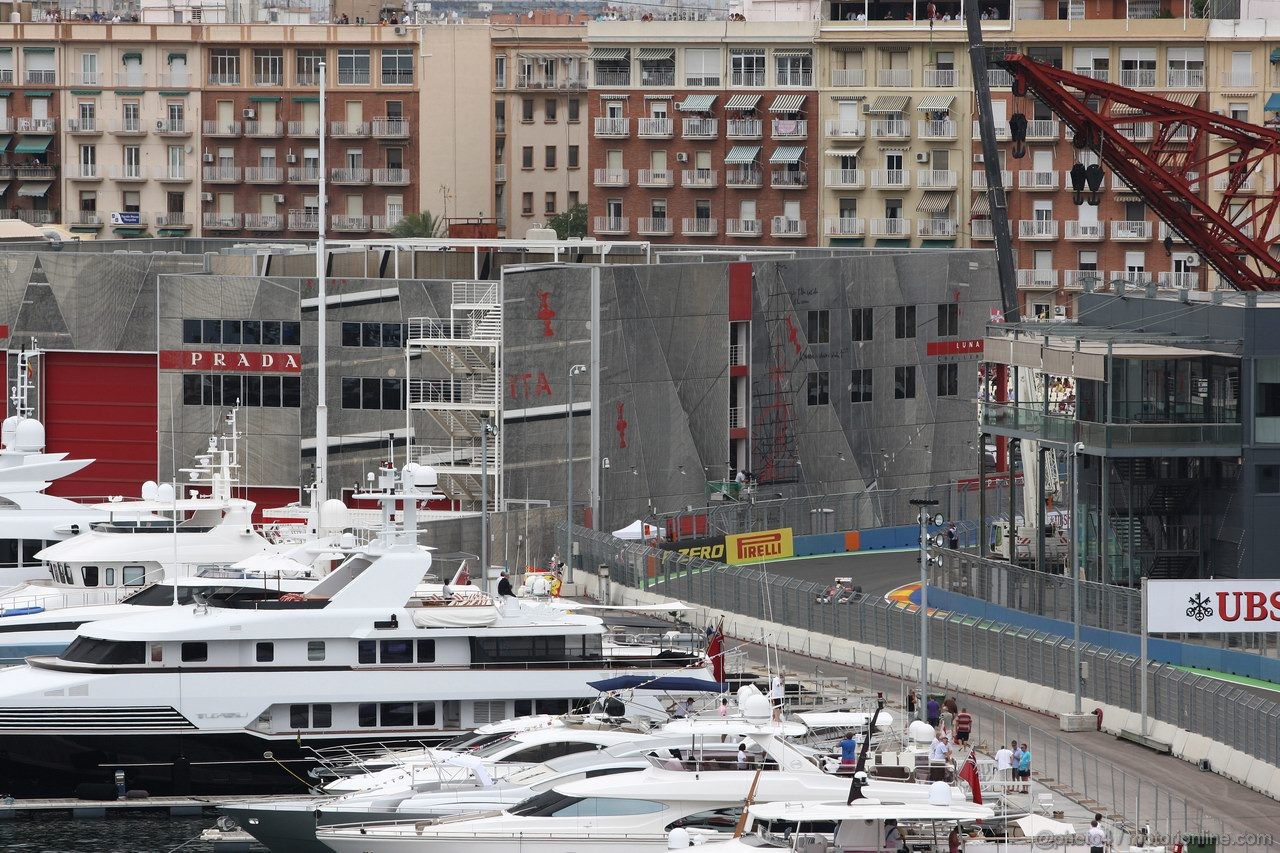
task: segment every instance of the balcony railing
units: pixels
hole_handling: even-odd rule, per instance
[[[395,213],[393,214],[375,215],[372,217],[371,230],[378,232],[391,232],[404,218],[403,213]],[[499,222],[499,227],[503,226],[503,222]]]
[[[771,221],[771,235],[777,237],[799,238],[807,236],[807,221],[785,217],[773,217]]]
[[[126,165],[118,165],[110,167],[110,176],[113,180],[120,181],[145,181],[148,177],[148,169],[144,166],[132,164]]]
[[[156,131],[158,135],[165,136],[184,136],[191,135],[193,131],[193,122],[189,122],[183,119],[171,119],[167,120],[158,120],[156,124]]]
[[[630,78],[631,76],[629,71],[613,71],[597,69],[594,74],[595,85],[601,87],[621,87],[630,86]]]
[[[159,228],[187,228],[193,226],[194,215],[190,213],[182,211],[160,213],[155,215],[155,226]]]
[[[594,225],[593,232],[599,234],[625,234],[629,233],[629,221],[627,217],[596,216],[594,219]]]
[[[57,119],[51,118],[34,118],[20,117],[16,119],[16,128],[18,133],[49,134],[56,133],[57,129]]]
[[[917,185],[922,189],[955,189],[958,185],[957,173],[953,170],[937,170],[924,169],[916,171]]]
[[[1154,135],[1154,122],[1133,122],[1115,125],[1115,131],[1132,140],[1143,141],[1148,141],[1152,139]]]
[[[1074,73],[1101,82],[1109,82],[1109,69],[1098,69],[1087,67],[1079,67],[1072,69]]]
[[[1010,133],[1007,122],[1000,122],[995,124],[995,131],[997,140],[1002,141],[1008,141],[1010,138]],[[981,139],[981,131],[979,121],[975,120],[972,123],[972,138],[975,142]]]
[[[883,218],[881,219],[871,219],[870,224],[870,233],[872,237],[881,238],[893,238],[910,237],[912,229],[912,220],[903,218]]]
[[[245,123],[245,135],[252,137],[262,137],[266,138],[279,137],[283,135],[283,123],[280,121],[249,121]]]
[[[1109,271],[1107,284],[1122,283],[1135,287],[1145,287],[1155,282],[1155,276],[1150,272],[1143,270],[1125,270],[1121,271]]]
[[[864,188],[866,179],[864,170],[858,169],[827,169],[825,175],[827,187],[857,189]]]
[[[1035,269],[1018,269],[1016,273],[1017,287],[1021,289],[1036,290],[1053,290],[1057,288],[1057,271],[1051,269],[1047,270]]]
[[[194,179],[194,174],[186,169],[185,164],[170,163],[159,171],[156,176],[156,180],[163,182],[172,182],[177,183],[188,182]]]
[[[1251,71],[1224,71],[1221,76],[1221,87],[1228,89],[1253,88],[1259,86],[1259,75]]]
[[[609,187],[625,187],[630,185],[630,174],[628,169],[618,169],[598,168],[594,170],[594,183],[596,186]]]
[[[996,69],[988,69],[988,83],[990,87],[999,88],[1011,88],[1013,77],[1006,69]]]
[[[1171,240],[1178,243],[1184,243],[1187,241],[1180,232],[1170,227],[1167,223],[1161,222],[1159,229],[1159,238],[1162,242],[1167,239]]]
[[[642,138],[669,138],[673,136],[674,130],[674,121],[669,118],[638,118],[637,123],[637,137]]]
[[[334,231],[351,232],[362,232],[370,230],[371,222],[370,216],[364,215],[331,215],[330,226]]]
[[[1094,282],[1097,290],[1096,285],[1105,281],[1103,273],[1097,270],[1062,270],[1063,289],[1077,291],[1083,290],[1086,281]]]
[[[765,86],[765,72],[761,71],[733,71],[731,75],[731,82],[733,87],[755,87],[757,88]]]
[[[726,186],[733,188],[758,188],[763,186],[764,182],[763,172],[759,167],[750,166],[746,167],[734,167],[726,170]]]
[[[69,76],[71,86],[94,86],[105,85],[106,75],[104,72],[94,71],[86,72],[71,72]],[[12,83],[12,76],[5,82]]]
[[[102,214],[96,211],[79,210],[70,212],[68,224],[82,226],[91,226],[100,227],[104,224]]]
[[[82,135],[99,134],[103,132],[103,125],[95,118],[78,119],[76,118],[67,118],[64,125],[66,132],[73,134],[80,134]]]
[[[952,140],[958,136],[958,130],[955,121],[949,120],[922,120],[918,122],[918,136],[923,139],[938,140]]]
[[[1057,239],[1059,235],[1059,224],[1057,220],[1047,220],[1036,219],[1032,220],[1019,220],[1018,235],[1020,239],[1036,239],[1040,240]]]
[[[369,183],[371,175],[371,169],[355,167],[349,168],[331,168],[329,180],[333,183],[337,184],[356,185]]]
[[[9,211],[9,218],[14,218],[32,225],[45,225],[54,223],[59,220],[59,211],[55,209],[49,210],[18,209]]]
[[[957,238],[958,233],[958,220],[943,218],[923,218],[916,221],[916,228],[918,237],[936,239],[940,238],[949,239]]]
[[[637,171],[637,185],[644,187],[670,187],[674,186],[674,174],[673,170],[667,169],[643,169]]]
[[[886,189],[895,189],[908,188],[910,184],[910,172],[901,169],[893,170],[871,170],[871,183],[873,188]]]
[[[717,137],[718,127],[718,120],[711,118],[684,118],[682,122],[682,137],[694,139],[711,139]]]
[[[785,189],[801,189],[808,187],[808,172],[786,169],[774,169],[771,176],[771,187]]]
[[[237,213],[228,213],[206,212],[202,214],[202,229],[207,230],[237,230],[241,228],[242,222],[242,215]]]
[[[1162,272],[1158,273],[1157,283],[1161,287],[1188,289],[1199,289],[1199,272],[1189,271],[1187,272]]]
[[[701,217],[689,218],[682,218],[681,229],[683,235],[690,236],[715,236],[718,232],[718,220],[711,218],[699,218]]]
[[[68,168],[68,172],[67,177],[72,180],[85,181],[97,181],[102,179],[102,174],[97,165],[88,163],[73,163]]]
[[[1221,455],[1238,456],[1242,437],[1242,426],[1238,423],[1104,423],[1075,420],[1066,416],[1045,414],[1041,408],[988,402],[981,405],[981,421],[986,427],[1031,434],[1059,444],[1073,444],[1078,441],[1092,447],[1150,449],[1145,455],[1157,455],[1159,448],[1169,446],[1199,446],[1208,454],[1209,448],[1221,448]]]
[[[281,214],[247,213],[244,216],[244,226],[246,230],[271,231],[283,230],[284,218]]]
[[[832,69],[832,87],[864,87],[866,84],[866,70],[862,68],[847,68],[843,69]]]
[[[718,184],[718,172],[710,169],[687,169],[682,171],[682,186],[689,188],[715,188]]]
[[[1167,88],[1181,89],[1186,88],[1205,88],[1205,75],[1203,69],[1182,69],[1170,68],[1167,72]]]
[[[738,218],[726,220],[725,232],[727,236],[736,237],[760,237],[763,233],[763,222],[759,219],[744,219]]]
[[[971,178],[973,189],[978,190],[985,190],[988,188],[986,172],[984,168],[974,168],[972,172]],[[1013,182],[1013,172],[1010,170],[1001,170],[1001,185],[1006,191],[1012,188]]]
[[[637,225],[636,229],[638,234],[652,236],[669,236],[674,234],[674,220],[666,217],[645,217],[637,219]]]
[[[824,231],[827,236],[838,237],[864,237],[866,232],[866,219],[854,217],[839,217],[824,219]]]
[[[1120,85],[1131,88],[1153,89],[1156,85],[1157,73],[1155,68],[1148,69],[1120,69]]]
[[[5,84],[12,84],[15,79],[14,71],[11,67],[7,69],[0,69],[0,83]]]
[[[341,86],[366,86],[370,85],[371,79],[370,71],[366,69],[352,69],[346,70],[339,68],[337,75],[337,84]]]
[[[826,123],[826,136],[834,138],[861,139],[865,137],[866,130],[865,123],[859,120],[847,119],[829,119]]]
[[[685,87],[720,87],[722,79],[719,74],[712,74],[705,73],[701,74],[686,74],[685,83]]]
[[[910,87],[912,84],[912,74],[910,69],[881,69],[877,71],[877,85],[880,87]]]
[[[289,131],[289,135],[301,137],[319,137],[321,123],[317,118],[312,120],[292,121],[288,123]]]
[[[759,119],[727,119],[726,124],[726,136],[731,139],[758,139],[762,137],[763,122]]]
[[[993,226],[992,220],[988,219],[973,219],[970,223],[970,237],[974,240],[990,240],[994,239]]]
[[[1065,223],[1064,234],[1066,240],[1087,241],[1096,241],[1104,239],[1106,235],[1105,225],[1101,223],[1087,223],[1068,219]]]
[[[748,347],[742,344],[730,344],[729,349],[729,364],[732,366],[746,366],[749,353]],[[758,220],[745,220],[747,222],[758,222]],[[739,220],[740,223],[744,220]]]
[[[244,178],[246,183],[280,183],[284,181],[285,175],[285,169],[275,166],[260,166],[258,167],[246,167],[244,171]]]
[[[308,210],[290,210],[288,214],[288,229],[296,231],[308,231],[315,232],[319,230],[319,218],[317,212]]]
[[[410,181],[410,171],[404,168],[396,167],[394,168],[380,168],[372,170],[372,181],[374,185],[387,186],[402,186],[407,185]]]
[[[15,122],[13,118],[5,117],[0,119],[0,133],[9,133],[13,132]]]
[[[202,178],[205,183],[239,183],[241,179],[241,168],[234,166],[204,166],[202,173]]]
[[[496,183],[504,183],[507,179],[507,169],[506,164],[500,163],[495,165],[494,179]]]
[[[625,138],[629,136],[629,119],[622,117],[596,117],[595,122],[595,136],[603,138]]]
[[[811,87],[813,84],[813,75],[811,71],[780,71],[776,75],[775,80],[777,87]]]
[[[1018,175],[1018,185],[1020,190],[1043,191],[1057,190],[1059,185],[1059,173],[1055,170],[1046,171],[1026,170],[1019,170]]]
[[[337,138],[363,138],[369,136],[370,130],[370,126],[368,122],[331,121],[330,126],[330,132],[332,137]]]
[[[58,166],[49,164],[20,164],[13,166],[13,174],[20,180],[51,180],[58,178]]]
[[[377,117],[370,122],[371,133],[374,138],[407,138],[409,134],[409,122],[402,117]]]
[[[242,126],[241,122],[229,121],[205,120],[203,123],[203,133],[207,136],[232,137],[241,135]]]
[[[233,72],[215,73],[209,73],[207,79],[208,86],[239,86],[241,83],[241,76],[238,70]]]
[[[320,182],[321,170],[318,166],[305,166],[303,167],[292,167],[288,169],[288,179],[290,183],[301,183],[312,184]]]
[[[936,87],[948,88],[956,86],[956,71],[953,69],[926,69],[924,72],[924,87]]]
[[[1060,134],[1060,125],[1058,121],[1054,120],[1030,120],[1027,126],[1027,138],[1030,140],[1055,140],[1059,138]]]
[[[1111,226],[1111,239],[1116,240],[1151,240],[1153,233],[1153,223],[1146,221],[1112,221]]]
[[[1226,192],[1228,189],[1230,177],[1227,173],[1214,176],[1212,183],[1212,187],[1215,192]],[[1251,173],[1244,178],[1234,192],[1253,192],[1256,188],[1255,175]]]
[[[674,87],[675,83],[675,74],[674,70],[655,71],[646,71],[642,69],[640,73],[640,85],[643,87]]]
[[[771,137],[775,139],[802,139],[808,136],[808,120],[774,119],[771,123]]]
[[[55,84],[57,75],[55,70],[27,70],[25,76],[25,82],[28,84],[40,85]]]
[[[910,137],[910,123],[903,119],[882,119],[872,121],[872,137],[879,139],[905,139]]]

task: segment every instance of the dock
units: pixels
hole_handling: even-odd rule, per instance
[[[289,795],[221,796],[188,796],[146,797],[99,801],[70,798],[40,798],[0,800],[0,820],[17,818],[21,814],[69,813],[75,818],[105,818],[108,812],[140,811],[166,812],[171,816],[198,816],[231,802],[267,802],[295,799],[306,794]]]

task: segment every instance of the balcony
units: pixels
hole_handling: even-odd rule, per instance
[[[160,88],[167,89],[187,89],[193,85],[194,76],[184,69],[177,72],[162,73],[158,75]]]
[[[1046,171],[1026,170],[1019,170],[1018,175],[1018,189],[1025,191],[1056,191],[1059,186],[1059,173],[1055,170]]]
[[[136,164],[128,164],[124,165],[111,166],[109,174],[112,180],[120,182],[139,182],[146,181],[148,177],[148,172],[147,168]]]
[[[330,123],[330,134],[332,138],[342,138],[351,139],[368,137],[370,133],[370,124],[365,122],[334,121]]]
[[[685,87],[694,88],[720,88],[722,84],[722,77],[718,74],[704,73],[700,74],[690,73],[686,75],[684,83]]]
[[[878,139],[910,139],[910,122],[902,119],[889,119],[887,120],[872,120],[872,137]]]
[[[992,220],[988,219],[973,219],[970,223],[970,236],[972,240],[994,240],[993,225]]]
[[[1045,414],[1040,407],[987,402],[980,407],[983,426],[1002,434],[1031,435],[1062,445],[1070,445],[1078,441],[1092,447],[1118,449],[1128,448],[1131,454],[1144,456],[1161,455],[1161,448],[1171,446],[1185,447],[1194,446],[1201,455],[1239,456],[1243,430],[1239,423],[1104,423],[1075,420],[1066,416]]]
[[[1011,137],[1007,122],[995,124],[996,141],[1009,141]],[[972,122],[972,139],[975,141],[981,141],[981,134],[980,123],[977,119]]]
[[[773,119],[771,123],[771,138],[776,139],[805,139],[808,134],[808,120]]]
[[[939,170],[921,169],[916,172],[918,187],[922,189],[938,189],[947,190],[957,188],[958,184],[957,172],[953,170]]]
[[[287,222],[289,230],[298,231],[318,232],[319,228],[319,220],[318,213],[313,210],[289,210]]]
[[[803,189],[808,187],[808,177],[807,172],[787,169],[774,169],[771,175],[770,187],[781,189]]]
[[[284,82],[284,74],[282,70],[280,71],[269,71],[262,73],[255,73],[253,76],[253,83],[254,87],[276,87],[283,86]]]
[[[1027,141],[1054,141],[1060,139],[1061,124],[1055,120],[1030,120],[1027,126]]]
[[[826,169],[825,174],[825,180],[828,188],[839,189],[861,189],[865,187],[865,171],[860,169]]]
[[[314,137],[318,138],[320,134],[320,123],[318,119],[313,120],[293,121],[288,122],[288,131],[290,136],[301,137],[305,138]]]
[[[855,217],[842,217],[836,218],[828,218],[824,220],[824,232],[827,237],[864,237],[866,233],[866,223],[864,219]]]
[[[1057,270],[1025,269],[1018,269],[1016,273],[1017,288],[1021,290],[1057,290]]]
[[[1153,139],[1154,135],[1154,122],[1132,122],[1114,125],[1116,132],[1123,135],[1133,141],[1149,141]]]
[[[918,122],[918,137],[923,140],[955,140],[958,135],[957,124],[952,120],[922,120]]]
[[[1105,225],[1101,223],[1087,223],[1074,220],[1066,220],[1064,234],[1066,240],[1077,241],[1099,241],[1105,239],[1106,233]]]
[[[13,118],[3,117],[0,120],[0,133],[13,133],[15,123]]]
[[[715,236],[718,232],[718,220],[710,218],[704,218],[697,217],[693,218],[682,218],[681,229],[683,235],[688,236]]]
[[[1255,181],[1255,175],[1251,173],[1245,176],[1238,186],[1234,191],[1236,193],[1250,193],[1255,191],[1259,182]],[[1230,175],[1226,174],[1215,175],[1212,182],[1212,189],[1216,192],[1224,193],[1228,191]]]
[[[182,137],[189,136],[193,133],[194,127],[194,123],[181,119],[171,119],[169,120],[158,120],[156,123],[156,133],[161,136]]]
[[[732,188],[747,189],[763,187],[764,181],[763,172],[759,167],[749,166],[747,167],[737,167],[729,168],[726,172],[726,186]]]
[[[987,177],[985,169],[973,169],[971,177],[972,186],[974,190],[985,190],[988,188]],[[1013,172],[1010,170],[1000,170],[1002,189],[1008,190],[1012,188],[1013,182]]]
[[[1170,68],[1167,72],[1167,88],[1174,89],[1201,89],[1205,87],[1205,75],[1203,69],[1180,69]]]
[[[240,167],[225,165],[221,166],[205,166],[202,171],[202,179],[204,184],[213,184],[240,183],[242,171]]]
[[[618,169],[598,168],[594,170],[594,185],[604,187],[627,187],[630,183],[629,170],[625,169]]]
[[[630,134],[629,129],[629,119],[622,117],[597,117],[594,121],[594,129],[596,138],[628,138]]]
[[[72,163],[67,167],[66,177],[71,180],[85,182],[94,182],[102,180],[103,176],[101,172],[96,164],[80,163]]]
[[[194,221],[194,215],[189,213],[180,211],[176,212],[172,212],[158,213],[155,218],[155,225],[157,228],[180,229],[187,229],[193,227]]]
[[[670,236],[674,234],[674,220],[666,217],[645,217],[637,219],[637,234],[647,236]]]
[[[1007,70],[998,68],[988,68],[988,86],[995,88],[1010,88],[1012,84],[1012,76]]]
[[[912,75],[910,69],[881,69],[877,71],[877,86],[882,87],[910,87],[912,84]]]
[[[51,118],[38,118],[20,117],[16,119],[16,132],[22,134],[52,134],[57,132],[57,119]]]
[[[409,123],[404,117],[375,117],[370,124],[370,131],[372,136],[377,139],[406,139],[410,136]]]
[[[9,218],[15,218],[28,224],[35,225],[45,225],[54,223],[59,220],[59,210],[43,210],[19,209],[9,211]]]
[[[1057,240],[1059,235],[1059,224],[1057,220],[1041,219],[1020,220],[1018,224],[1018,238],[1025,240]]]
[[[871,184],[874,189],[905,189],[910,187],[910,172],[902,169],[894,170],[871,170]]]
[[[1199,289],[1199,272],[1159,272],[1157,279],[1158,286],[1168,288],[1193,289]]]
[[[671,187],[675,185],[674,176],[674,171],[669,169],[663,169],[659,170],[651,169],[643,169],[637,171],[637,185],[643,187]]]
[[[731,85],[736,88],[742,87],[747,88],[760,88],[766,86],[765,76],[765,72],[761,71],[733,71],[731,74]]]
[[[58,166],[45,164],[13,165],[13,174],[20,180],[55,180],[58,176]]]
[[[735,237],[757,238],[763,235],[763,221],[758,219],[727,219],[725,232],[726,236]]]
[[[495,172],[494,177],[495,183],[505,183],[507,179],[507,169],[506,164],[500,163],[495,165]]]
[[[1120,69],[1120,85],[1125,87],[1139,89],[1153,89],[1156,85],[1157,73],[1155,68]]]
[[[227,213],[205,212],[202,216],[202,227],[204,231],[227,230],[240,230],[242,223],[242,215],[237,213]]]
[[[682,137],[688,139],[715,139],[718,132],[718,120],[711,118],[683,118],[682,123]]]
[[[1151,240],[1154,232],[1153,223],[1146,221],[1111,221],[1111,239],[1118,241],[1144,241]]]
[[[372,181],[375,186],[407,186],[410,181],[410,170],[399,167],[392,168],[378,168],[372,170]]]
[[[66,132],[72,135],[99,135],[103,132],[103,128],[102,124],[98,122],[96,118],[87,118],[83,119],[69,118],[65,120],[64,128]]]
[[[224,86],[241,86],[241,76],[238,70],[219,73],[209,73],[207,77],[207,85],[215,87]]]
[[[283,122],[279,121],[249,121],[244,124],[245,136],[249,137],[266,138],[277,138],[283,136]]]
[[[1109,82],[1109,70],[1104,68],[1080,67],[1072,69],[1074,73],[1101,82]]]
[[[390,232],[403,221],[403,214],[397,212],[396,214],[378,215],[373,215],[371,227],[374,232]],[[503,224],[500,220],[499,224],[501,228]]]
[[[302,167],[292,167],[288,169],[288,181],[291,183],[314,184],[318,184],[321,176],[321,169],[317,166],[306,166]]]
[[[675,74],[674,70],[653,71],[646,71],[642,68],[640,75],[640,85],[643,87],[675,87]]]
[[[1221,88],[1231,90],[1246,88],[1256,88],[1259,84],[1259,75],[1251,71],[1224,71],[1221,76]]]
[[[955,86],[957,77],[955,69],[926,69],[924,72],[924,86],[934,88],[950,88]]]
[[[1134,287],[1145,287],[1155,282],[1155,276],[1151,273],[1144,270],[1129,269],[1122,271],[1110,271],[1107,283],[1109,285],[1120,283]]]
[[[339,68],[337,78],[337,84],[340,86],[367,86],[371,85],[371,75],[369,70],[361,69],[356,69],[344,70]]]
[[[1161,222],[1159,230],[1159,239],[1163,242],[1167,239],[1177,243],[1186,243],[1186,240],[1180,232],[1172,228],[1166,223]]]
[[[917,235],[922,238],[933,239],[955,239],[958,235],[958,220],[943,218],[925,218],[917,220],[916,225]]]
[[[106,73],[95,71],[88,71],[86,72],[71,72],[69,75],[70,85],[74,87],[93,87],[106,85]],[[12,83],[12,71],[1,72],[2,73],[7,73],[11,76],[1,82]]]
[[[718,172],[710,169],[687,169],[682,171],[682,186],[689,188],[715,188],[718,184]]]
[[[834,87],[866,87],[866,70],[862,68],[845,68],[843,69],[832,69],[832,81],[831,85]]]
[[[330,170],[329,181],[336,185],[358,185],[369,184],[371,177],[371,170],[366,168],[351,167],[347,168],[334,168]]]
[[[870,236],[874,238],[905,238],[911,236],[912,227],[912,220],[903,218],[885,218],[881,219],[871,219],[870,224]]]
[[[775,82],[777,87],[794,88],[798,87],[805,88],[813,87],[813,72],[801,70],[795,71],[785,71],[779,70],[775,77]]]
[[[52,70],[29,70],[26,71],[24,78],[26,84],[31,85],[50,85],[56,83],[56,71]]]
[[[204,120],[203,125],[203,135],[210,137],[237,137],[241,135],[242,129],[242,123],[233,121]]]
[[[285,176],[285,169],[275,166],[260,166],[258,167],[246,167],[244,171],[244,179],[246,183],[257,184],[272,184],[283,183]]]
[[[762,135],[763,122],[759,119],[727,119],[726,124],[726,136],[730,139],[760,139]]]
[[[1102,273],[1096,270],[1062,270],[1063,289],[1071,291],[1083,291],[1086,281],[1095,283],[1095,290],[1097,283],[1103,282]]]
[[[627,87],[631,85],[630,80],[631,75],[629,70],[624,70],[618,71],[597,69],[594,74],[596,87]]]
[[[671,138],[674,133],[674,121],[669,118],[638,118],[637,123],[637,138],[662,139]]]
[[[185,164],[171,163],[166,168],[162,168],[160,172],[155,176],[155,180],[165,183],[190,183],[194,178],[194,174],[186,168]]]
[[[771,236],[785,238],[802,238],[807,236],[807,221],[785,217],[773,217],[771,221]]]
[[[593,232],[597,234],[627,234],[630,232],[628,217],[595,216],[594,222]]]
[[[844,120],[838,119],[828,119],[826,123],[826,135],[831,138],[842,139],[864,139],[866,132],[865,122],[849,119]]]
[[[72,226],[101,228],[104,224],[102,214],[96,211],[81,210],[69,212],[67,224]]]
[[[330,219],[330,228],[336,232],[368,232],[371,227],[371,217],[366,215],[332,215]]]

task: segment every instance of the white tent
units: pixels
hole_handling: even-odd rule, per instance
[[[649,540],[662,537],[661,529],[655,525],[636,520],[628,526],[613,532],[613,536],[620,539],[632,541]]]

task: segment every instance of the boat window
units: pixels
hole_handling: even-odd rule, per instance
[[[417,726],[436,726],[436,702],[419,702],[417,705]]]
[[[541,763],[564,756],[579,753],[599,750],[600,746],[592,743],[572,742],[554,742],[535,745],[515,752],[498,760],[502,762],[535,763]]]
[[[163,644],[155,643],[150,645],[150,662],[157,663],[163,662]]]
[[[674,821],[664,828],[668,831],[676,827],[689,828],[695,828],[714,831],[731,831],[735,829],[741,814],[741,807],[734,806],[709,810],[695,813]]]
[[[381,703],[380,708],[380,724],[384,727],[406,727],[414,725],[415,713],[414,703],[407,702],[399,703]]]
[[[309,724],[310,710],[309,705],[291,705],[289,711],[289,727],[292,729],[302,729],[309,728]]]
[[[204,662],[208,660],[208,644],[205,642],[185,642],[181,644],[181,658],[183,662]]]
[[[541,817],[553,815],[557,809],[563,808],[580,801],[582,798],[572,797],[561,794],[554,789],[534,796],[516,805],[509,810],[512,815],[527,817]]]
[[[259,662],[270,662],[274,661],[274,644],[271,642],[258,642],[256,645],[256,660]]]
[[[308,661],[321,661],[325,660],[325,642],[321,640],[312,640],[308,642]]]
[[[489,743],[508,738],[508,733],[477,733],[473,732],[460,735],[439,744],[439,749],[457,752],[468,752]]]
[[[312,726],[315,728],[328,728],[332,726],[332,706],[329,704],[317,704],[312,707]]]
[[[382,664],[405,664],[413,662],[413,641],[406,639],[401,640],[386,640],[380,641],[380,658]]]
[[[0,541],[0,567],[14,567],[18,565],[18,544],[17,540],[9,539],[4,539]]]
[[[62,659],[71,662],[124,665],[145,663],[146,643],[138,641],[119,642],[80,636],[76,638],[61,655]]]
[[[430,663],[435,661],[435,640],[427,639],[420,639],[416,641],[417,643],[417,662],[422,663]]]
[[[546,714],[556,716],[569,713],[570,709],[570,700],[566,699],[538,699],[535,704],[537,714]]]
[[[124,566],[122,572],[123,583],[127,586],[134,586],[143,584],[145,580],[145,568],[142,566]]]
[[[363,664],[373,664],[377,663],[377,646],[376,641],[370,640],[363,640],[358,642],[358,663]]]
[[[99,570],[97,566],[83,566],[81,571],[85,587],[97,587],[99,582]]]
[[[104,572],[104,585],[109,586],[115,586],[116,582],[115,577],[115,567],[107,567]]]
[[[35,555],[45,547],[45,543],[41,540],[22,540],[23,556],[23,563],[31,563],[35,561]]]
[[[666,809],[666,805],[660,802],[638,799],[591,797],[586,798],[565,796],[552,790],[535,796],[511,809],[512,814],[528,817],[599,817],[604,816],[646,814],[660,812]]]
[[[360,703],[358,706],[358,725],[361,727],[376,727],[377,723],[377,707],[376,703]]]

